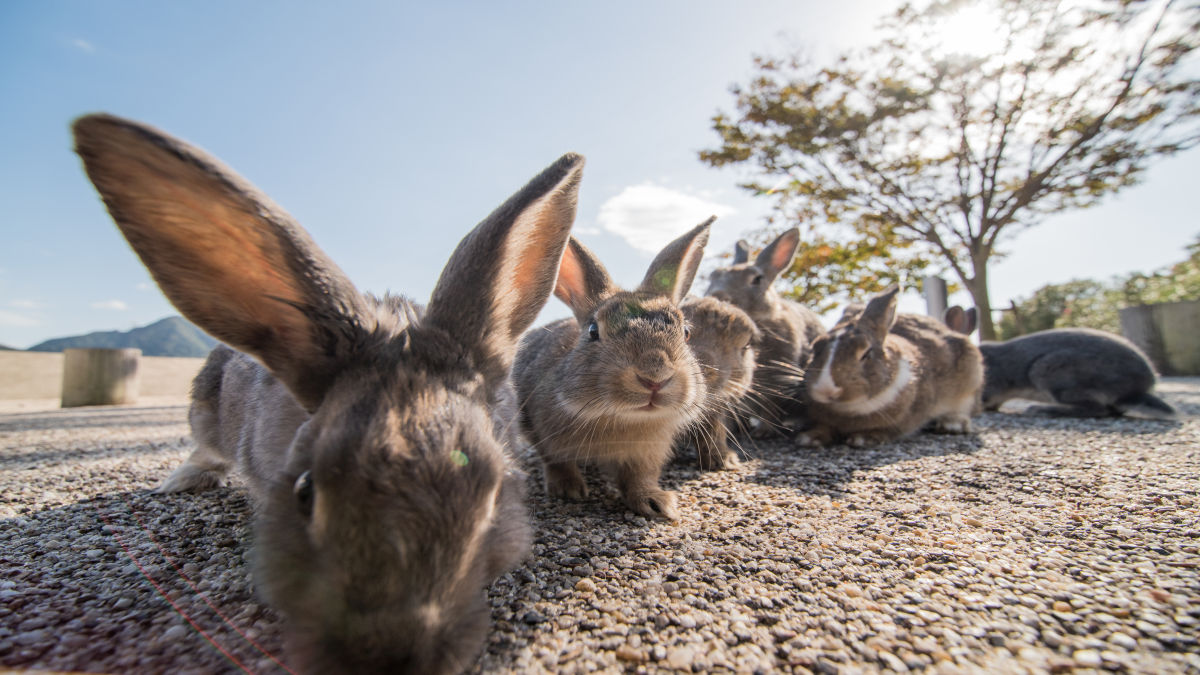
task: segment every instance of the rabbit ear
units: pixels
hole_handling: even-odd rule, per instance
[[[749,243],[743,239],[736,242],[734,249],[734,254],[732,262],[734,265],[748,262],[750,251]]]
[[[692,284],[708,240],[710,227],[717,217],[713,216],[669,244],[656,256],[638,289],[639,291],[667,295],[677,304],[683,299]]]
[[[572,236],[563,255],[554,294],[571,308],[577,320],[582,323],[599,304],[603,300],[617,290],[606,270],[594,254]]]
[[[956,305],[948,308],[944,314],[943,320],[946,325],[953,330],[962,334],[967,335],[971,334],[975,329],[977,324],[977,312],[974,307],[964,311],[962,307]]]
[[[88,115],[74,122],[75,148],[114,221],[170,301],[189,319],[231,346],[256,356],[283,382],[307,410],[316,409],[369,315],[364,298],[288,214],[230,169],[206,153],[150,127],[108,115]]]
[[[462,240],[447,263],[433,291],[423,323],[444,330],[472,353],[475,366],[491,384],[504,378],[510,367],[518,338],[535,319],[554,289],[556,275],[574,219],[584,157],[571,153],[560,158],[488,216]]]
[[[760,252],[756,259],[756,266],[760,268],[768,281],[772,281],[782,272],[791,266],[794,257],[798,248],[800,232],[798,228],[793,228],[784,232],[769,245]]]
[[[880,342],[884,340],[895,320],[899,288],[896,284],[871,298],[857,321],[863,328],[874,335]]]

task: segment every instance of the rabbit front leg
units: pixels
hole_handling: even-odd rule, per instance
[[[585,498],[588,494],[588,488],[576,461],[553,461],[546,459],[544,463],[545,486],[547,494],[552,497],[576,500]]]
[[[659,486],[659,480],[665,457],[639,458],[627,460],[616,467],[616,482],[624,500],[630,509],[643,516],[677,521],[679,517],[677,506],[677,496],[674,492],[662,490]]]
[[[692,436],[697,449],[700,468],[705,471],[732,469],[737,467],[740,463],[737,457],[728,447],[728,432],[724,413],[712,413],[703,420]]]

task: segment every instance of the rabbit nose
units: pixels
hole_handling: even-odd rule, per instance
[[[671,380],[673,376],[659,381],[654,381],[638,375],[637,380],[639,384],[647,389],[652,393],[656,393]]]

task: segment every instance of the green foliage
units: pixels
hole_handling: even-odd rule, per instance
[[[975,5],[991,9],[1004,47],[991,54],[945,53],[940,32],[948,17],[969,4],[961,0],[937,0],[922,10],[906,4],[884,21],[882,41],[863,52],[845,54],[826,67],[795,57],[756,57],[757,74],[748,84],[735,86],[736,114],[719,113],[712,119],[721,146],[700,152],[701,160],[715,167],[749,164],[758,174],[742,186],[776,203],[775,224],[806,224],[811,246],[829,246],[836,254],[811,257],[809,265],[829,261],[851,266],[843,271],[822,272],[795,266],[788,276],[801,296],[811,295],[808,286],[853,295],[898,259],[922,269],[937,262],[966,284],[981,312],[981,332],[991,336],[986,267],[1001,243],[1023,228],[1038,224],[1047,213],[1096,205],[1104,196],[1136,183],[1152,160],[1190,148],[1200,140],[1200,85],[1190,61],[1200,34],[1200,7],[1194,4],[1102,0],[1084,5],[1053,0],[983,0]]]
[[[997,325],[997,335],[1002,340],[1045,329],[1067,327],[1090,327],[1117,333],[1121,332],[1119,309],[1129,306],[1200,299],[1200,237],[1196,242],[1186,247],[1191,254],[1186,260],[1150,274],[1135,274],[1106,283],[1092,280],[1079,280],[1044,286],[1027,299],[1013,302]]]

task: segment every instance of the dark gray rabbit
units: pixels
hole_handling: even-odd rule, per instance
[[[784,232],[758,254],[753,263],[749,261],[749,245],[744,241],[737,242],[733,265],[712,271],[706,295],[731,303],[746,312],[755,323],[762,337],[757,352],[753,392],[747,412],[763,421],[763,426],[757,436],[781,431],[793,418],[805,416],[800,404],[803,385],[802,373],[811,357],[812,345],[825,331],[819,316],[811,310],[791,300],[781,297],[773,285],[780,274],[791,266],[800,241],[799,228],[793,228]]]
[[[707,390],[703,416],[690,429],[690,441],[696,450],[701,470],[718,470],[736,467],[740,461],[728,445],[729,422],[736,419],[751,389],[756,362],[756,348],[760,340],[758,329],[747,314],[732,304],[710,297],[699,298],[688,297],[680,307],[691,328],[690,345],[702,369]]]
[[[454,673],[469,667],[484,644],[489,618],[485,586],[528,554],[531,536],[524,498],[524,478],[505,447],[513,421],[505,382],[518,338],[548,299],[572,222],[584,159],[574,154],[559,159],[467,234],[448,261],[425,310],[404,298],[364,296],[284,211],[213,157],[150,127],[105,115],[89,115],[74,122],[76,149],[113,219],[167,296],[184,315],[233,348],[217,347],[195,382],[191,419],[198,448],[161,488],[165,492],[211,488],[233,467],[245,474],[256,503],[254,578],[265,599],[285,616],[289,660],[308,673]]]
[[[1152,393],[1157,379],[1153,367],[1145,355],[1132,343],[1120,336],[1097,330],[1082,328],[1063,328],[1041,331],[1002,342],[984,342],[980,346],[985,362],[984,408],[994,410],[1009,399],[1020,398],[1059,405],[1033,407],[1030,412],[1054,415],[1092,417],[1133,414],[1156,419],[1172,420],[1177,412],[1167,403]]]
[[[836,327],[815,343],[813,358],[806,373],[808,405],[815,426],[796,437],[800,445],[825,445],[840,439],[854,446],[864,446],[900,438],[932,423],[935,430],[952,433],[971,432],[970,417],[977,411],[983,379],[983,365],[979,350],[966,336],[929,317],[896,313],[898,287],[893,287],[871,299],[864,308],[847,310]]]
[[[543,460],[546,490],[552,496],[580,500],[588,491],[578,464],[595,463],[612,473],[628,507],[641,515],[677,520],[676,493],[662,490],[658,481],[678,435],[702,413],[706,392],[701,369],[687,343],[688,329],[679,305],[694,279],[709,233],[712,218],[666,246],[654,260],[636,291],[625,291],[615,285],[598,259],[573,237],[563,256],[555,293],[576,315],[528,332],[522,343],[513,367],[513,381],[519,396],[523,432]]]

